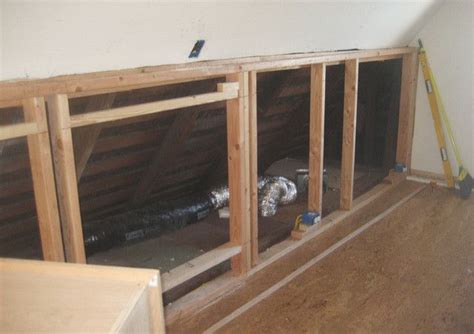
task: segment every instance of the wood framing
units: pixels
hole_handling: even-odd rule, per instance
[[[163,274],[161,278],[163,283],[163,293],[174,288],[195,276],[223,262],[228,259],[241,253],[241,246],[234,245],[229,242],[181,265],[173,269],[169,272]]]
[[[343,131],[341,170],[340,201],[340,209],[349,210],[352,208],[355,159],[356,131],[357,109],[358,79],[359,63],[358,59],[353,59],[345,62],[344,97]]]
[[[74,166],[74,152],[72,138],[72,128],[89,125],[102,127],[102,123],[161,112],[163,111],[201,105],[221,101],[228,101],[229,118],[229,159],[236,163],[230,163],[229,174],[234,176],[235,181],[230,188],[231,197],[240,202],[233,210],[235,218],[230,218],[230,243],[225,245],[175,269],[164,277],[167,289],[171,289],[187,280],[221,262],[232,257],[232,266],[237,274],[243,274],[250,268],[250,259],[249,214],[250,210],[249,187],[250,180],[249,165],[249,152],[248,73],[228,76],[236,80],[217,84],[217,92],[190,96],[119,108],[88,112],[75,116],[70,116],[68,96],[64,95],[53,95],[48,97],[49,126],[53,151],[59,205],[67,260],[71,262],[86,263],[77,185],[77,179]],[[155,173],[166,163],[173,163],[169,158],[176,150],[176,142],[189,136],[200,109],[186,111],[178,116],[154,158],[149,170],[145,174],[146,188],[140,189],[147,193],[152,189],[147,187],[159,173]],[[112,104],[111,99],[94,102],[94,111],[99,104]],[[197,266],[190,270],[189,265]],[[244,220],[246,228],[242,228]]]
[[[250,184],[250,206],[251,252],[251,263],[253,267],[258,263],[258,153],[257,118],[257,112],[258,108],[257,103],[257,73],[254,71],[249,72],[249,119],[248,130],[249,162]]]
[[[38,133],[39,131],[37,124],[34,122],[28,122],[24,123],[10,125],[6,125],[0,126],[0,140],[4,140],[16,138]]]
[[[393,59],[399,58],[405,54],[413,52],[416,48],[401,48],[346,51],[340,52],[336,51],[255,57],[188,63],[177,65],[166,65],[125,70],[62,76],[49,79],[8,81],[0,84],[0,105],[5,106],[27,97],[44,96],[55,94],[67,94],[71,97],[92,95],[181,82],[197,80],[204,78],[221,76],[242,71],[254,71],[277,70],[307,66],[316,63],[337,63],[356,58],[362,61],[373,61]]]
[[[58,208],[56,198],[56,194],[54,176],[48,131],[47,116],[46,117],[45,103],[43,98],[28,98],[23,101],[23,109],[25,121],[37,124],[39,133],[27,135],[27,141],[35,200],[37,217],[40,235],[43,257],[47,261],[57,261],[64,262],[65,260]]]
[[[83,114],[81,114],[70,117],[70,125],[72,128],[102,123],[129,118],[142,116],[170,110],[200,105],[210,103],[228,100],[237,97],[237,86],[232,82],[224,84],[218,84],[219,91],[215,92],[178,98],[142,104],[99,111]]]
[[[231,74],[227,76],[227,82],[239,82],[239,94],[238,98],[227,101],[227,121],[228,153],[228,173],[230,222],[230,241],[236,245],[240,245],[242,249],[241,253],[232,258],[231,263],[234,274],[239,275],[245,274],[250,268],[251,263],[250,240],[250,203],[249,198],[250,180],[248,172],[248,151],[246,151],[245,139],[248,126],[245,122],[248,117],[249,108],[248,97],[248,71],[235,74]]]
[[[322,182],[324,149],[325,81],[326,67],[335,64],[345,64],[343,141],[341,168],[341,210],[352,209],[353,193],[357,105],[358,68],[360,62],[403,58],[397,161],[410,165],[417,67],[415,48],[397,48],[397,49],[330,52],[245,58],[241,59],[212,61],[59,77],[50,79],[0,83],[0,108],[23,102],[26,117],[25,123],[0,126],[0,140],[27,136],[37,205],[49,209],[38,211],[43,252],[49,260],[64,261],[63,244],[67,261],[85,263],[85,256],[77,185],[103,126],[108,122],[158,113],[164,111],[226,101],[227,113],[227,154],[230,200],[230,242],[174,269],[163,276],[164,291],[169,291],[185,281],[227,259],[231,259],[232,273],[226,273],[225,281],[236,285],[242,282],[241,278],[263,268],[269,260],[267,255],[258,255],[257,122],[257,73],[311,67],[309,179],[308,210],[322,211]],[[223,77],[228,81],[218,85],[214,92],[116,108],[112,108],[115,94],[120,91]],[[133,201],[140,203],[150,192],[154,182],[173,160],[173,156],[190,133],[197,116],[197,107],[177,118],[157,151],[137,190]],[[85,113],[70,116],[68,98],[106,93],[110,95],[92,97]],[[315,231],[309,231],[299,243],[287,240],[273,248],[281,253],[297,247],[314,235]],[[49,127],[45,128],[43,97],[47,97]],[[72,139],[72,128],[77,128],[77,138],[82,138],[80,146],[74,147]],[[293,117],[288,124],[291,131],[298,131],[299,119]],[[48,165],[49,133],[52,148],[53,164]],[[352,211],[339,211],[339,217],[347,217]],[[61,222],[63,235],[61,239],[58,216]],[[360,207],[355,200],[353,211]],[[301,108],[303,101],[294,105]],[[52,165],[56,176],[55,181],[52,173]]]
[[[56,200],[56,194],[54,184],[54,179],[48,133],[48,126],[45,111],[44,99],[41,97],[33,97],[31,98],[26,98],[22,101],[11,101],[15,102],[12,106],[22,105],[25,122],[16,124],[0,126],[0,140],[4,140],[22,137],[26,136],[28,148],[30,171],[31,170],[36,211],[42,247],[43,259],[49,261],[56,261],[60,262],[64,261],[64,255],[61,232],[59,224],[59,215]]]
[[[56,186],[58,197],[66,258],[68,262],[82,263],[86,263],[84,243],[82,228],[78,190],[71,129],[68,97],[65,95],[54,95],[47,98],[50,129],[51,143],[53,150],[54,163],[56,179]]]
[[[399,117],[396,162],[405,164],[410,171],[411,160],[412,144],[414,130],[414,118],[416,98],[416,93],[418,69],[418,59],[416,51],[403,55],[402,71],[400,95]]]
[[[325,106],[325,88],[326,68],[326,64],[313,64],[311,68],[310,115],[310,122],[309,129],[310,133],[309,154],[309,170],[308,193],[308,210],[322,213],[323,176],[324,140]]]

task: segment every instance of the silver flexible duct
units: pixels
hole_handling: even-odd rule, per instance
[[[289,204],[295,201],[297,196],[297,191],[295,183],[283,177],[267,177],[268,180],[259,192],[259,211],[261,216],[266,217],[274,216],[276,214],[277,208],[279,204]]]
[[[283,177],[259,177],[258,180],[259,204],[259,209],[261,216],[268,217],[276,214],[277,206],[280,204],[289,204],[295,201],[297,196],[297,191],[295,183]],[[220,186],[210,191],[208,195],[214,209],[219,209],[228,205],[229,199],[229,191],[228,186]]]
[[[209,212],[228,205],[229,197],[229,190],[227,186],[220,186],[205,194],[197,194],[184,199],[154,204],[138,209],[107,218],[99,222],[84,224],[84,240],[88,256],[98,251],[105,250],[132,240],[144,240],[158,235],[170,228],[175,229],[198,221],[208,216]],[[296,199],[296,187],[294,183],[283,177],[262,177],[258,178],[259,198],[261,197],[260,210],[262,216],[274,215],[278,204],[288,204]]]
[[[223,185],[211,190],[208,194],[209,197],[213,207],[216,210],[224,207],[228,205],[229,199],[229,189],[227,185]]]

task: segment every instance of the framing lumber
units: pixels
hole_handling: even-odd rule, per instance
[[[356,131],[357,109],[358,81],[359,63],[357,59],[345,61],[345,75],[344,98],[343,132],[342,154],[341,171],[340,200],[340,209],[349,210],[352,208],[355,159]]]
[[[322,213],[323,179],[324,142],[325,105],[325,92],[326,70],[325,64],[315,64],[311,66],[311,81],[310,104],[310,122],[309,129],[310,133],[309,154],[309,173],[308,196],[308,210],[315,211]]]
[[[199,114],[199,110],[191,110],[189,111],[183,111],[179,112],[170,127],[161,143],[155,152],[151,163],[143,175],[134,193],[132,200],[132,205],[135,206],[143,203],[152,190],[158,179],[164,175],[175,163],[178,157],[184,149],[187,140],[192,132]]]
[[[93,125],[89,127],[78,128],[74,134],[73,132],[74,153],[76,162],[76,176],[79,184],[80,179],[90,157],[93,151],[95,145],[104,125],[100,124],[98,125]],[[105,96],[92,96],[85,109],[86,113],[93,111],[107,109],[112,106],[117,94],[113,93]]]
[[[78,75],[41,80],[28,80],[0,83],[0,106],[12,105],[22,100],[42,96],[48,96],[49,128],[52,144],[60,215],[67,261],[85,262],[85,258],[77,186],[81,173],[75,171],[71,128],[91,125],[95,130],[90,132],[91,142],[86,149],[76,148],[76,152],[89,150],[90,155],[104,122],[127,119],[168,110],[200,105],[220,101],[226,101],[227,109],[229,187],[230,191],[230,244],[240,248],[239,252],[231,255],[232,272],[225,276],[235,283],[242,282],[241,275],[255,272],[288,251],[297,247],[317,234],[310,230],[299,242],[286,241],[272,250],[272,258],[268,252],[258,256],[258,228],[256,216],[257,139],[256,100],[256,73],[260,72],[311,67],[312,70],[342,63],[346,63],[343,160],[342,173],[346,175],[346,181],[342,183],[341,191],[349,204],[343,205],[343,197],[341,193],[341,208],[350,208],[352,201],[357,94],[358,62],[404,58],[404,79],[401,105],[408,105],[409,115],[400,120],[400,128],[408,126],[406,135],[399,135],[399,140],[404,140],[403,145],[399,145],[400,154],[409,162],[413,124],[414,92],[416,75],[416,71],[409,64],[416,68],[416,48],[400,48],[398,49],[311,53],[306,54],[245,58],[173,65]],[[217,92],[113,109],[108,106],[90,108],[99,111],[69,116],[68,97],[93,95],[123,91],[133,89],[226,76],[227,83],[218,85]],[[7,127],[8,133],[33,135],[40,131],[35,122],[36,129],[28,128],[32,122],[17,128]],[[310,144],[322,147],[320,152],[314,151],[321,160],[314,159],[322,169],[323,134],[315,140],[310,135]],[[321,120],[310,119],[310,124],[315,124],[324,131],[324,112]],[[346,217],[356,209],[357,203],[352,211],[338,211],[339,217]],[[183,270],[179,277],[193,276],[192,271]],[[316,100],[324,111],[323,93]],[[198,265],[195,270],[201,272],[207,267],[206,260],[204,266]],[[331,215],[322,220],[333,224],[333,219]],[[315,104],[312,86],[311,111]],[[0,136],[4,135],[4,127],[0,127]],[[212,258],[212,252],[204,255]],[[324,88],[324,81],[318,89]],[[83,159],[77,154],[78,161]]]
[[[173,269],[166,273],[162,274],[161,278],[163,285],[163,293],[174,288],[195,276],[227,260],[236,255],[240,254],[241,250],[241,246],[234,245],[229,242],[181,265]]]
[[[34,122],[27,122],[24,123],[9,125],[0,126],[0,140],[6,140],[25,136],[39,133],[38,125]]]
[[[105,110],[72,116],[70,121],[71,127],[78,127],[135,117],[171,110],[189,107],[216,102],[237,98],[238,92],[235,88],[234,83],[228,83],[222,86],[221,91],[184,97],[136,105]],[[217,87],[221,87],[219,83]]]
[[[249,153],[250,193],[250,218],[251,240],[250,238],[251,246],[251,264],[253,268],[258,263],[258,138],[257,115],[258,106],[257,103],[257,73],[253,71],[249,73],[249,133],[248,137]]]
[[[234,244],[241,245],[242,249],[240,254],[232,257],[231,262],[232,271],[236,275],[243,275],[249,270],[251,265],[250,236],[250,201],[248,201],[250,188],[247,165],[248,167],[248,151],[246,151],[245,140],[248,124],[244,122],[248,117],[249,107],[248,98],[248,72],[242,72],[226,76],[227,82],[239,82],[239,93],[238,98],[227,101],[227,119],[228,161],[229,206],[230,214],[229,220],[230,228],[230,241]]]
[[[30,98],[23,101],[23,109],[26,122],[34,122],[40,132],[36,134],[31,134],[27,136],[28,151],[30,163],[38,223],[40,235],[43,259],[47,261],[55,261],[64,262],[65,260],[58,208],[56,198],[56,193],[52,160],[48,131],[47,119],[44,98]]]
[[[60,210],[61,222],[63,230],[63,238],[67,262],[86,263],[86,259],[83,238],[77,183],[77,179],[75,170],[74,155],[70,123],[69,102],[66,95],[55,95],[47,97],[51,142],[52,146],[59,206]]]
[[[71,97],[92,95],[122,90],[126,90],[201,79],[205,78],[221,76],[242,71],[253,71],[278,70],[286,68],[297,68],[303,66],[308,66],[314,63],[339,62],[358,58],[364,61],[374,61],[400,58],[405,54],[413,52],[416,48],[401,48],[332,52],[322,52],[245,58],[197,62],[191,64],[167,65],[115,71],[111,71],[72,75],[68,75],[47,79],[8,81],[0,84],[0,106],[8,102],[15,103],[19,100],[29,97],[57,94],[71,94]]]
[[[2,115],[2,123],[9,124],[13,123],[18,120],[18,117],[14,117],[19,115],[5,114],[7,115]],[[9,146],[12,141],[10,140],[0,140],[0,157],[1,157],[6,148]],[[2,133],[0,130],[0,134]]]
[[[411,163],[412,143],[414,131],[414,121],[416,98],[417,79],[418,69],[418,60],[416,51],[403,56],[402,71],[400,96],[399,117],[396,162],[405,164],[409,172]]]

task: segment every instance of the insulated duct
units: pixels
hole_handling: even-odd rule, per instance
[[[103,251],[131,240],[143,240],[158,236],[165,231],[178,229],[207,217],[214,208],[208,195],[200,195],[192,196],[185,199],[167,202],[163,202],[107,218],[100,221],[95,221],[84,225],[84,239],[87,255],[90,255],[98,251]]]
[[[167,202],[162,202],[114,216],[105,219],[84,224],[84,239],[87,255],[106,250],[129,241],[147,239],[158,236],[164,231],[175,230],[196,222],[208,216],[211,211],[227,206],[229,201],[229,191],[228,186],[220,186],[210,191],[206,194],[195,195],[182,200],[178,200]],[[279,204],[289,204],[296,199],[297,193],[295,183],[283,177],[259,177],[258,181],[259,197],[259,208],[261,215],[266,217],[274,215]]]
[[[266,217],[274,216],[276,214],[277,208],[280,203],[284,205],[289,204],[295,201],[297,197],[297,191],[295,183],[283,177],[266,177],[267,181],[259,191],[259,211],[261,216]]]

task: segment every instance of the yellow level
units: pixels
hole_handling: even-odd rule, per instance
[[[454,178],[448,156],[447,148],[440,115],[440,108],[443,108],[439,104],[439,100],[437,97],[437,89],[435,80],[428,62],[426,53],[420,40],[420,47],[418,55],[419,61],[421,65],[430,106],[433,119],[439,147],[445,176],[449,188],[454,188]]]

